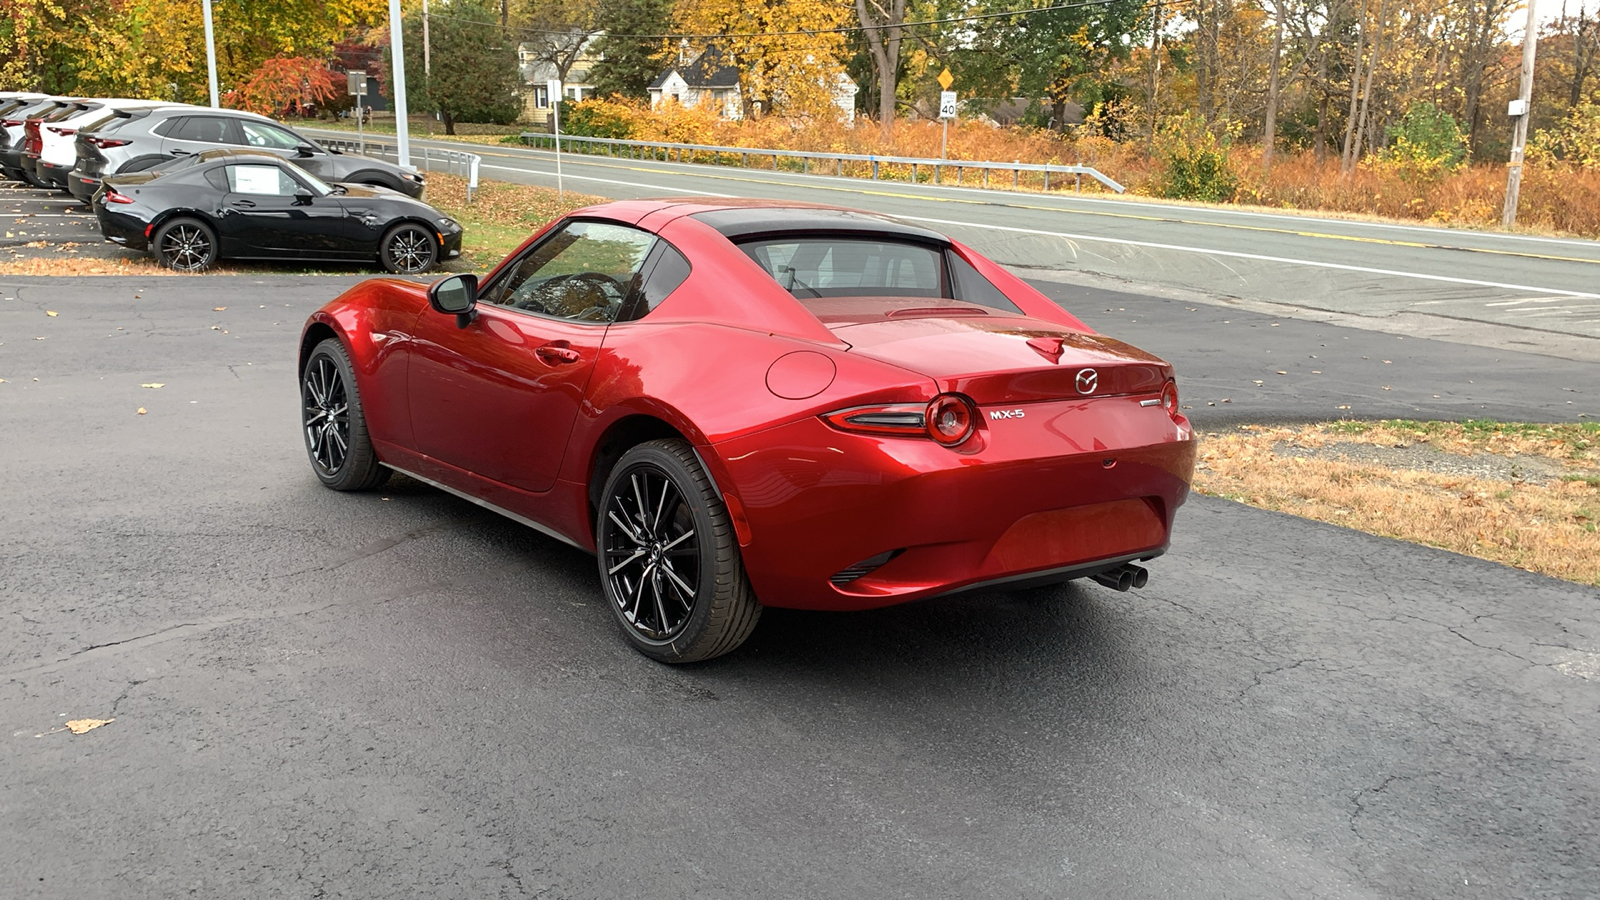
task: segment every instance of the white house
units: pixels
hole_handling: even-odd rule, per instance
[[[740,73],[734,66],[726,64],[720,51],[713,46],[686,64],[682,62],[665,70],[648,87],[652,109],[657,108],[664,102],[676,102],[691,108],[708,106],[728,119],[741,119],[743,114],[743,99],[740,86]],[[843,113],[846,121],[853,123],[858,86],[845,72],[839,71],[833,92],[833,102]]]

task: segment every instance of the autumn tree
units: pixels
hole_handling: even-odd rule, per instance
[[[498,24],[499,0],[452,0],[444,13],[430,16],[431,73],[419,79],[420,67],[408,66],[407,73],[412,105],[439,112],[447,134],[454,134],[457,122],[511,123],[521,110],[517,92],[519,79],[515,41]],[[420,15],[405,19],[405,39],[408,49],[422,46]],[[385,59],[386,82],[391,81],[392,55]]]
[[[855,9],[872,63],[879,93],[878,104],[879,123],[886,137],[892,133],[903,30],[906,14],[907,0],[855,0]]]
[[[690,43],[697,52],[714,45],[740,72],[740,87],[746,114],[780,108],[791,113],[822,113],[831,106],[838,77],[843,71],[841,59],[845,44],[843,29],[851,19],[851,8],[833,0],[680,0],[676,10],[677,30],[697,36]]]
[[[342,85],[336,81],[324,60],[307,57],[280,57],[267,59],[257,71],[238,83],[228,96],[226,105],[266,115],[278,114],[290,105],[323,104],[337,96]]]
[[[513,33],[518,34],[539,59],[553,66],[559,78],[565,81],[573,66],[600,28],[600,0],[503,0],[510,13]]]
[[[635,98],[646,98],[648,87],[664,66],[666,51],[664,35],[672,29],[673,0],[613,0],[602,5],[596,22],[603,33],[594,41],[593,51],[600,59],[592,71],[592,80],[599,96],[619,95]]]

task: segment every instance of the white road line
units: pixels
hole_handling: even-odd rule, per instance
[[[1531,292],[1583,299],[1600,299],[1600,294],[1549,288],[1366,267],[1335,263],[1193,247],[1179,245],[1005,226],[923,217],[899,215],[895,217],[906,220],[1053,237],[1079,241],[1108,243],[1112,244],[1243,259],[1441,282]]]
[[[574,179],[674,193],[729,198],[737,195],[676,188],[619,180],[569,174],[564,174],[562,179]],[[495,169],[516,172],[526,175],[540,176],[553,180],[557,177],[554,172],[542,172],[523,168],[500,166],[484,163],[479,166],[483,169]]]
[[[993,197],[1003,206],[1006,199],[1015,202],[1035,200],[1115,206],[1128,210],[1157,210],[1262,219],[1288,223],[1313,223],[1374,229],[1386,229],[1428,234],[1440,238],[1500,240],[1554,244],[1600,249],[1600,241],[1512,234],[1332,218],[1309,215],[1294,215],[1210,207],[1138,202],[1108,198],[1075,196],[1068,198],[1045,194],[949,185],[919,184],[812,173],[749,169],[732,166],[715,166],[659,160],[635,160],[574,153],[563,155],[566,159],[582,161],[570,163],[615,167],[628,162],[678,167],[686,177],[693,177],[698,169],[724,169],[736,172],[756,172],[794,179],[816,179],[856,184],[876,184],[906,189],[980,194]],[[515,151],[529,158],[546,161],[553,158],[553,151],[505,145],[494,147],[500,151]],[[1072,212],[1071,206],[1061,206],[1058,211]],[[805,187],[797,182],[788,186]],[[679,174],[663,170],[662,174]]]

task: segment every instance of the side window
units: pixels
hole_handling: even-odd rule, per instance
[[[601,222],[573,221],[532,248],[510,271],[487,290],[482,300],[535,313],[584,322],[607,323],[615,321],[624,304],[636,290],[641,267],[656,241],[655,235],[629,227]]]
[[[946,252],[954,289],[954,298],[991,308],[1020,314],[1021,310],[1015,303],[965,260],[953,251]]]
[[[210,169],[205,172],[205,177],[210,184],[218,190],[226,192],[230,189],[228,180],[224,171],[224,167]]]
[[[305,142],[290,132],[280,127],[252,121],[241,120],[239,124],[247,146],[282,150],[293,150],[301,144]]]
[[[658,241],[652,261],[648,262],[641,287],[619,317],[619,321],[639,320],[653,310],[686,280],[691,271],[690,263],[679,251],[664,241]]]
[[[210,116],[189,116],[178,120],[166,130],[165,136],[174,140],[188,141],[215,144],[227,144],[238,143],[231,134],[230,121],[226,118]]]
[[[273,165],[226,165],[228,189],[233,192],[242,194],[276,196],[293,196],[300,185],[282,169]]]

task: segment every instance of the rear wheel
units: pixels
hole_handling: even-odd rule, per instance
[[[690,446],[681,440],[653,440],[632,448],[617,463],[603,488],[596,534],[600,577],[610,607],[630,642],[642,653],[662,662],[682,663],[708,659],[733,651],[751,634],[762,611],[745,574],[728,511]]]
[[[403,223],[390,230],[379,243],[381,260],[388,271],[400,274],[415,274],[425,272],[432,268],[438,257],[439,248],[432,234],[426,229],[416,223]]]
[[[159,262],[168,268],[183,272],[201,272],[213,266],[218,258],[218,245],[216,235],[209,226],[194,218],[178,218],[164,224],[155,233],[151,246]]]
[[[380,464],[366,427],[361,400],[347,352],[336,338],[328,338],[317,345],[308,357],[301,376],[302,428],[309,459],[319,479],[326,487],[343,491],[367,490],[388,480],[390,472]]]

